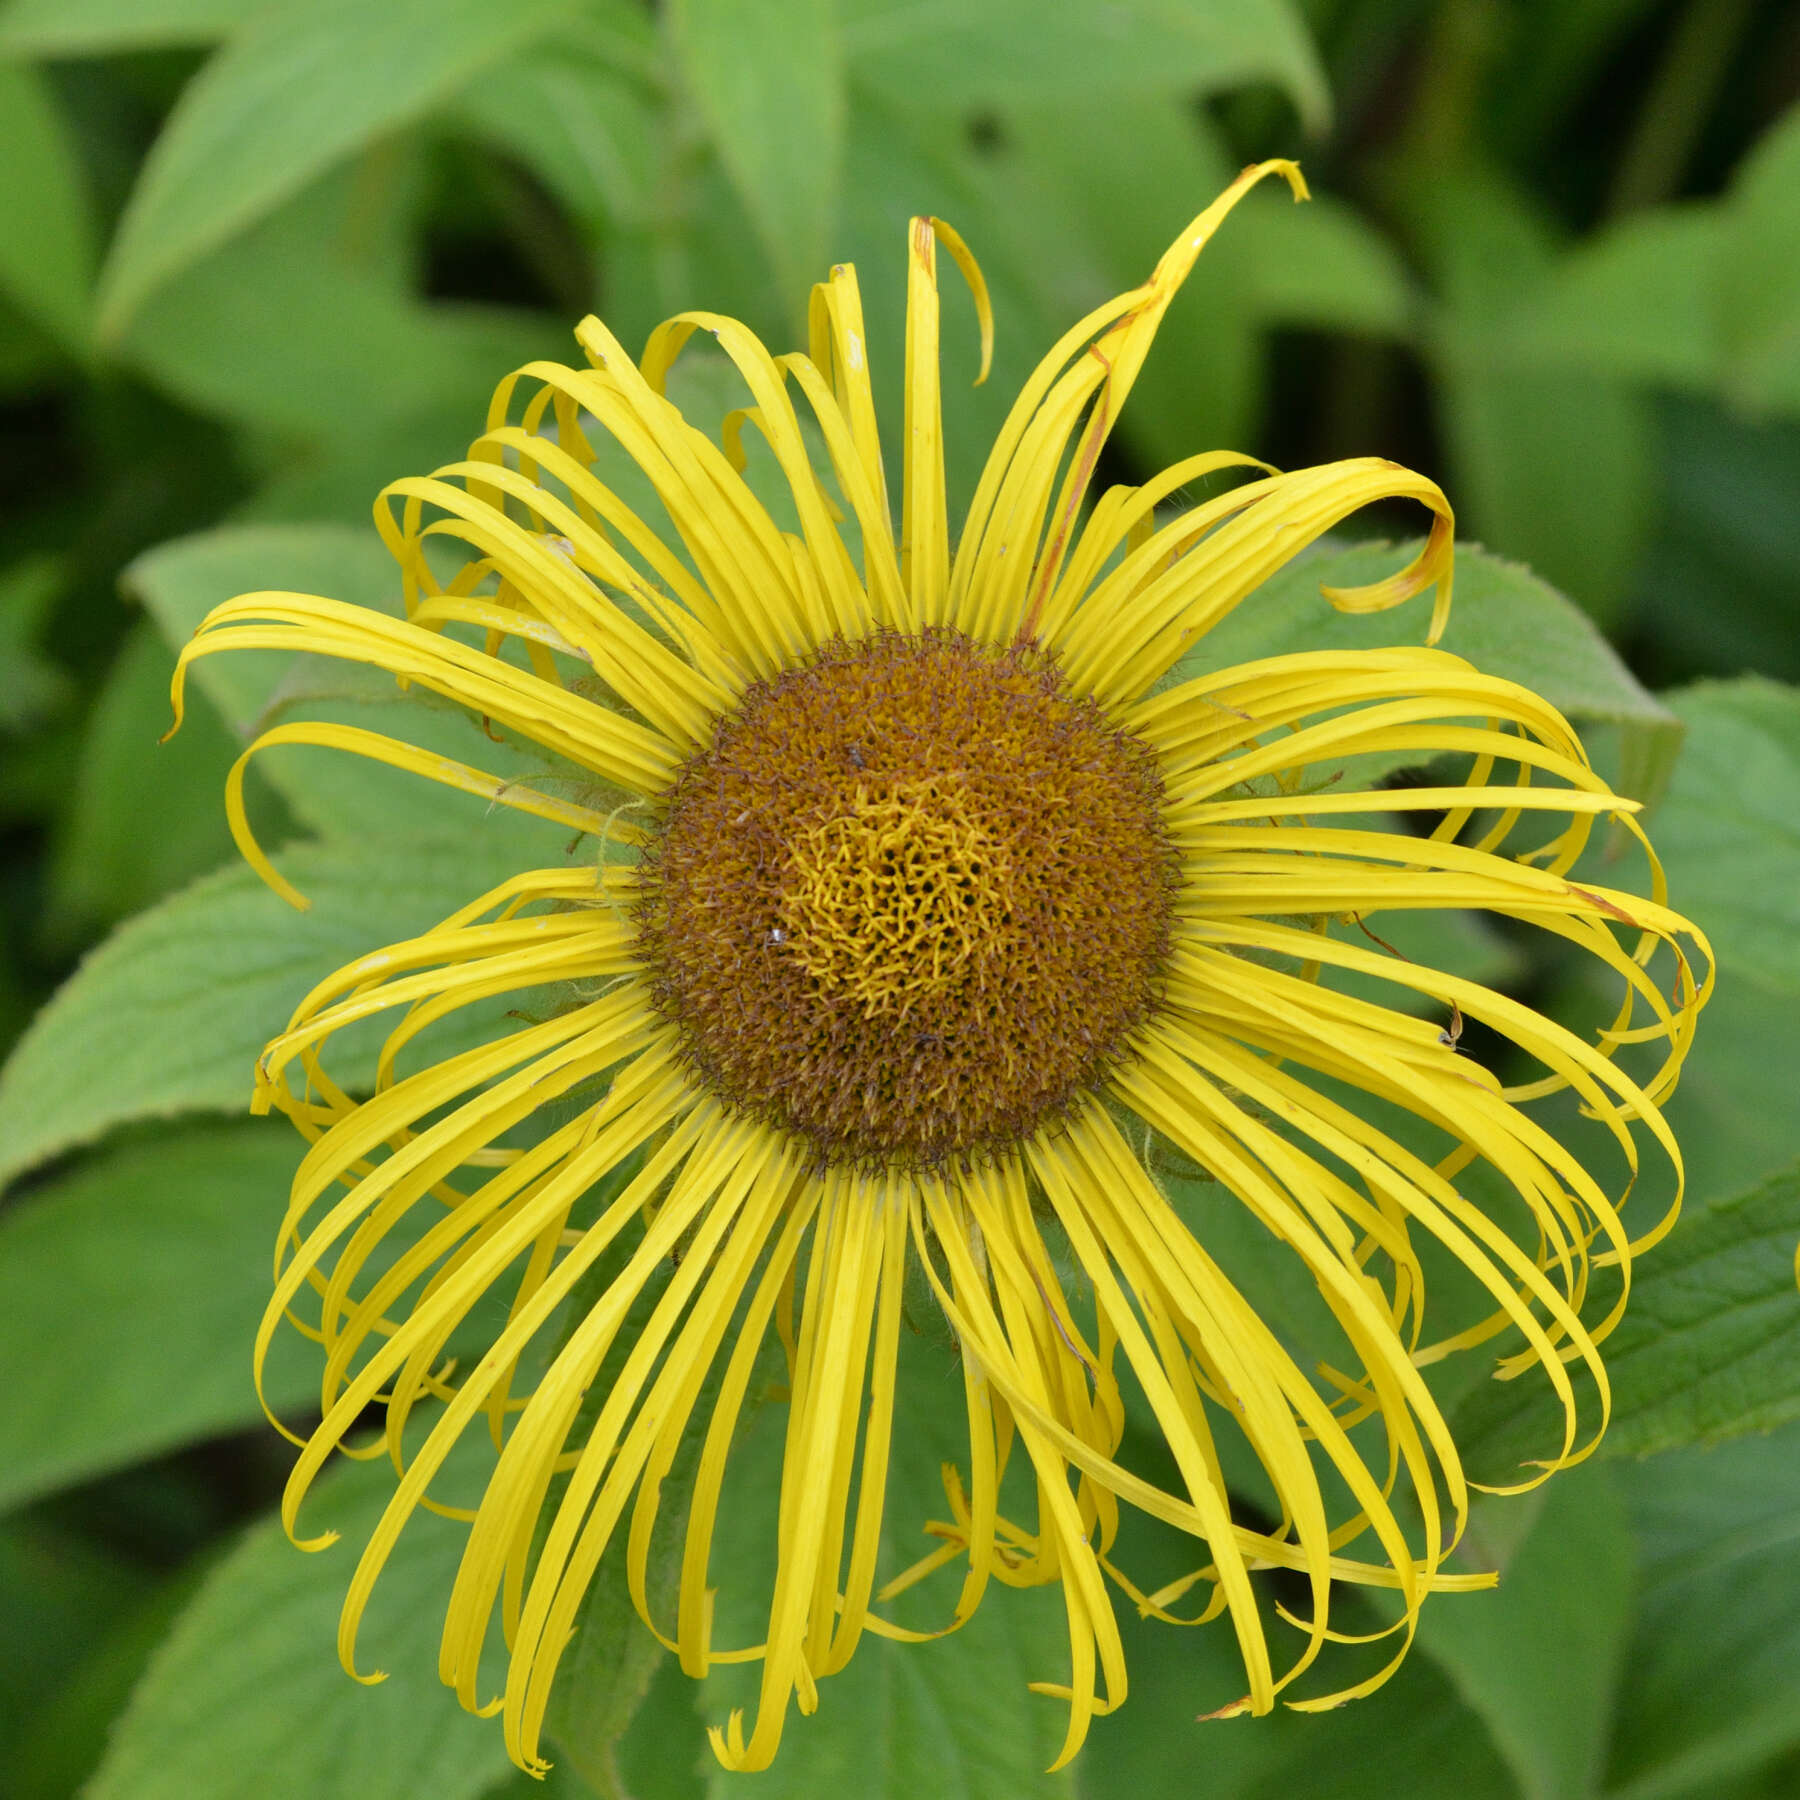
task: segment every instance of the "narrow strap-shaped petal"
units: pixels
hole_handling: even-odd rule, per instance
[[[828,509],[828,503],[808,459],[807,448],[779,366],[760,341],[739,322],[717,314],[696,311],[680,313],[656,328],[646,345],[641,365],[648,383],[660,393],[668,371],[695,330],[707,332],[728,355],[754,396],[765,434],[793,499],[807,552],[825,598],[829,635],[855,637],[868,629],[868,600]]]
[[[835,1629],[831,1633],[818,1672],[824,1676],[847,1667],[867,1624],[882,1534],[907,1263],[909,1210],[902,1192],[903,1178],[890,1176],[878,1188],[883,1232],[876,1316],[872,1341],[867,1416],[857,1488],[857,1507],[849,1561]]]
[[[1175,241],[1144,284],[1113,299],[1066,332],[1026,383],[1004,423],[978,484],[958,553],[951,614],[959,621],[1009,612],[1017,635],[1032,642],[1039,638],[1039,616],[1065,558],[1100,455],[1170,304],[1211,235],[1244,195],[1269,174],[1281,174],[1299,198],[1307,191],[1295,164],[1277,159],[1245,170]],[[1068,465],[1053,505],[1043,473],[1064,465]],[[1046,408],[1052,429],[1032,432]],[[1038,496],[1021,505],[1025,492]]]
[[[1305,1562],[1313,1604],[1306,1645],[1276,1680],[1271,1698],[1309,1669],[1328,1636],[1332,1551],[1371,1531],[1399,1580],[1410,1611],[1415,1611],[1447,1546],[1441,1531],[1435,1478],[1412,1418],[1414,1406],[1433,1418],[1437,1412],[1397,1338],[1373,1341],[1376,1380],[1389,1395],[1410,1382],[1410,1403],[1382,1410],[1383,1428],[1404,1456],[1422,1521],[1423,1551],[1415,1555],[1378,1479],[1315,1386],[1165,1200],[1104,1111],[1091,1107],[1068,1141],[1090,1179],[1083,1191],[1094,1231],[1116,1260],[1157,1343],[1162,1368],[1173,1384],[1192,1367],[1208,1372],[1222,1417],[1250,1441]],[[1333,1528],[1313,1459],[1315,1444],[1361,1510]],[[1439,1444],[1449,1451],[1453,1490],[1466,1503],[1447,1430],[1437,1421]],[[1343,1322],[1366,1325],[1375,1321],[1351,1314]],[[1187,1405],[1198,1423],[1200,1410],[1190,1393]],[[1248,1699],[1256,1710],[1255,1679]]]
[[[718,606],[727,614],[733,639],[753,654],[756,673],[768,674],[806,647],[803,600],[777,526],[718,444],[684,420],[678,410],[647,382],[635,363],[599,321],[590,317],[577,330],[577,338],[596,366],[593,374],[569,382],[570,391],[645,472]]]
[[[1594,1337],[1578,1316],[1579,1283],[1572,1301],[1530,1256],[1440,1172],[1352,1113],[1245,1051],[1233,1049],[1197,1027],[1171,1035],[1152,1072],[1129,1078],[1135,1104],[1235,1189],[1275,1229],[1280,1229],[1280,1187],[1297,1198],[1329,1195],[1329,1186],[1238,1102],[1226,1097],[1219,1084],[1227,1083],[1360,1174],[1372,1194],[1430,1232],[1476,1277],[1498,1306],[1497,1317],[1522,1333],[1527,1347],[1520,1364],[1543,1369],[1564,1411],[1564,1435],[1553,1466],[1587,1455],[1604,1426],[1609,1392]],[[1476,1107],[1451,1095],[1446,1105],[1422,1094],[1435,1124],[1453,1120],[1478,1133],[1482,1147],[1534,1211],[1541,1211],[1545,1190],[1539,1173],[1503,1138],[1481,1127]],[[1583,1443],[1574,1393],[1562,1363],[1569,1352],[1585,1360],[1601,1395],[1600,1417]],[[1251,1165],[1224,1152],[1207,1123],[1224,1126],[1271,1174],[1260,1178]],[[1382,1335],[1361,1334],[1370,1373],[1383,1355]],[[1440,1439],[1439,1461],[1462,1487],[1453,1449]],[[1421,1085],[1416,1066],[1407,1066],[1404,1079],[1416,1094]],[[1432,1413],[1414,1398],[1407,1406],[1429,1425]],[[1409,1367],[1435,1359],[1428,1353],[1410,1351]],[[1417,1385],[1393,1362],[1390,1369],[1417,1394]],[[1210,1079],[1197,1083],[1189,1070],[1203,1071]]]
[[[1017,1415],[1020,1437],[1038,1478],[1040,1560],[1049,1560],[1058,1573],[1068,1625],[1071,1668],[1068,1683],[1034,1685],[1067,1701],[1069,1724],[1054,1767],[1061,1767],[1081,1748],[1092,1716],[1111,1710],[1125,1698],[1127,1682],[1123,1651],[1103,1576],[1069,1483],[1066,1444],[1080,1442],[1059,1418],[1055,1396],[1060,1384],[1038,1362],[1029,1333],[1014,1339],[998,1311],[990,1283],[975,1257],[986,1240],[967,1210],[968,1196],[938,1184],[921,1184],[948,1281],[928,1259],[925,1265],[929,1280],[968,1357],[978,1358]],[[1105,1696],[1098,1692],[1098,1678],[1105,1679]]]
[[[1453,520],[1450,507],[1436,484],[1382,459],[1368,457],[1253,482],[1197,510],[1208,530],[1189,546],[1192,522],[1179,518],[1155,534],[1106,578],[1075,608],[1057,646],[1066,657],[1071,681],[1117,704],[1142,695],[1200,637],[1298,552],[1355,510],[1380,499],[1416,499],[1433,513],[1432,532],[1416,557],[1395,575],[1363,588],[1320,590],[1338,611],[1363,612],[1387,609],[1435,584],[1439,592],[1426,642],[1435,643],[1447,619],[1453,570]],[[1168,561],[1171,543],[1180,551]]]
[[[394,946],[381,977],[338,999],[335,994],[356,965],[315,989],[302,1004],[289,1028],[272,1040],[258,1059],[258,1079],[264,1082],[279,1080],[291,1059],[339,1031],[386,1010],[453,993],[460,1005],[557,983],[592,983],[630,975],[639,969],[631,926],[608,916],[579,912],[538,916],[456,932],[440,932]]]
[[[993,325],[985,281],[962,239],[941,219],[916,216],[909,225],[907,310],[905,334],[903,499],[901,537],[902,572],[917,624],[927,626],[952,622],[951,561],[943,436],[940,353],[940,302],[935,250],[940,241],[951,253],[974,295],[981,333],[981,363],[976,385],[986,379],[991,358]]]
[[[943,441],[940,357],[940,305],[936,269],[936,236],[931,218],[914,218],[909,226],[907,303],[905,337],[903,491],[901,533],[901,571],[915,619],[924,627],[944,622],[951,564]]]
[[[1577,784],[1599,789],[1574,729],[1551,704],[1519,684],[1482,673],[1448,653],[1420,650],[1304,653],[1241,665],[1180,683],[1126,710],[1129,726],[1159,750],[1166,781],[1183,783],[1266,738],[1289,747],[1292,768],[1304,768],[1314,741],[1295,729],[1313,714],[1336,713],[1374,701],[1436,699],[1443,719],[1466,723],[1471,715],[1485,717],[1496,734],[1507,724],[1516,725],[1584,770]],[[1496,741],[1495,754],[1506,755],[1506,745]]]
[[[440,1675],[470,1710],[484,1710],[475,1684],[494,1599],[523,1538],[529,1539],[579,1403],[584,1369],[590,1380],[595,1345],[609,1343],[672,1245],[688,1230],[721,1229],[736,1209],[712,1204],[733,1165],[735,1141],[704,1106],[687,1118],[577,1242],[522,1315],[511,1320],[501,1340],[510,1350],[543,1326],[602,1252],[621,1237],[660,1186],[668,1191],[655,1218],[622,1261],[624,1265],[556,1354],[514,1427],[487,1482],[450,1597],[440,1655]],[[365,1555],[365,1561],[402,1526],[459,1431],[466,1426],[499,1368],[490,1352],[451,1403],[405,1474]],[[522,1680],[530,1665],[515,1654],[510,1673]],[[508,1745],[523,1763],[520,1746]]]
[[[318,1137],[298,1170],[278,1242],[297,1249],[277,1270],[275,1289],[257,1339],[257,1356],[264,1356],[280,1319],[337,1244],[377,1218],[357,1243],[365,1249],[396,1220],[538,1107],[645,1049],[657,1035],[641,994],[628,989],[583,1007],[567,1019],[514,1034],[497,1046],[448,1059],[379,1093]],[[350,1191],[311,1226],[305,1224],[314,1204],[341,1180]],[[422,1117],[471,1094],[440,1119],[415,1131]],[[371,1153],[394,1144],[391,1154],[371,1166]]]
[[[684,1108],[679,1086],[670,1084],[668,1069],[645,1068],[650,1079],[624,1083],[587,1118],[574,1121],[522,1162],[498,1174],[467,1200],[463,1216],[444,1221],[431,1248],[442,1253],[474,1232],[486,1234],[486,1248],[480,1265],[465,1268],[459,1282],[437,1287],[340,1388],[332,1383],[325,1396],[324,1421],[306,1441],[284,1494],[283,1520],[290,1535],[296,1535],[299,1509],[315,1473],[390,1379],[397,1402],[414,1387],[403,1367],[416,1359],[427,1368],[437,1362],[442,1344],[489,1285],[483,1271],[495,1274],[513,1261],[546,1219],[560,1217],[613,1158],[622,1157]],[[305,1239],[294,1266],[321,1264],[342,1232],[335,1219],[326,1219]],[[255,1366],[260,1380],[269,1343],[287,1295],[271,1303],[258,1339]],[[491,1366],[497,1372],[530,1333],[522,1325],[515,1341],[495,1347]],[[354,1316],[345,1325],[348,1337],[357,1334]],[[472,1417],[479,1397],[472,1394],[466,1411]],[[328,1539],[307,1540],[312,1548]]]
[[[867,605],[873,622],[894,629],[908,629],[913,623],[911,600],[902,582],[885,489],[875,484],[882,478],[878,462],[872,472],[817,367],[807,358],[792,354],[779,360],[783,372],[795,380],[813,408],[837,477],[861,532]]]
[[[872,1278],[885,1259],[886,1234],[864,1183],[852,1175],[827,1177],[828,1197],[818,1219],[793,1383],[779,1512],[777,1572],[755,1719],[747,1737],[739,1712],[710,1733],[715,1753],[728,1769],[766,1769],[776,1752],[790,1698],[798,1691],[803,1710],[812,1711],[816,1679],[830,1651],[830,1625],[837,1599],[844,1498],[849,1478],[877,1284]]]
[[[228,827],[241,854],[268,886],[301,911],[311,903],[279,872],[255,839],[245,800],[244,781],[251,760],[271,748],[300,745],[345,751],[418,775],[442,785],[569,828],[578,833],[629,844],[641,841],[643,833],[628,821],[614,820],[612,814],[557,798],[516,779],[504,780],[437,752],[426,751],[393,738],[358,727],[320,722],[280,725],[260,734],[235,760],[227,776],[225,798]]]
[[[789,1281],[824,1194],[817,1180],[801,1179],[788,1203],[779,1234],[769,1254],[743,1316],[710,1418],[691,1492],[681,1572],[676,1641],[667,1647],[678,1651],[685,1674],[702,1677],[713,1662],[759,1659],[767,1646],[721,1650],[712,1637],[713,1590],[709,1584],[709,1559],[729,1457],[755,1366],[779,1301]]]
[[[857,277],[853,266],[839,263],[832,268],[828,282],[814,286],[809,307],[809,350],[811,363],[828,376],[870,492],[880,496],[881,516],[888,539],[892,540],[892,525],[869,364],[869,350]]]
[[[524,409],[524,423],[509,423],[504,411],[470,447],[470,461],[503,465],[510,456],[524,474],[559,484],[590,531],[568,540],[569,552],[579,566],[638,606],[689,654],[695,665],[728,687],[755,663],[745,624],[726,610],[669,544],[595,472],[595,453],[579,423],[586,404],[577,395],[592,395],[601,382],[592,372],[578,372],[559,365],[534,364],[519,372],[514,383],[534,374],[543,384]],[[413,502],[404,507],[397,522],[392,502],[377,508],[376,521],[391,549],[404,551],[407,530],[418,532],[418,517]],[[646,477],[673,480],[649,437],[633,427],[619,448],[635,445],[649,460]],[[431,591],[429,564],[416,560],[410,572],[413,590]],[[554,415],[555,439],[540,430],[546,410]]]
[[[1110,488],[1093,508],[1068,559],[1052,583],[1035,628],[1040,642],[1059,642],[1071,613],[1119,549],[1137,550],[1153,533],[1156,510],[1171,496],[1190,484],[1231,468],[1255,469],[1271,477],[1278,472],[1256,459],[1234,452],[1214,451],[1183,458],[1138,488]]]
[[[509,588],[570,641],[614,692],[678,744],[693,745],[704,735],[706,720],[729,697],[708,677],[661,644],[588,578],[562,543],[580,547],[596,561],[601,547],[579,513],[519,471],[474,462],[450,463],[430,478],[394,482],[383,497],[422,501],[438,514],[421,535],[454,537],[472,546]],[[500,502],[508,498],[536,513],[541,528],[533,532],[507,517]],[[419,537],[401,545],[401,557],[423,556]]]
[[[1163,1438],[1180,1469],[1191,1502],[1205,1524],[1204,1535],[1213,1548],[1249,1678],[1255,1711],[1267,1711],[1272,1704],[1273,1684],[1269,1652],[1250,1585],[1248,1566],[1233,1536],[1228,1502],[1216,1472],[1195,1440],[1190,1408],[1184,1409],[1178,1387],[1185,1381],[1185,1365],[1171,1371],[1156,1354],[1143,1326],[1117,1282],[1107,1252],[1101,1246],[1086,1215],[1086,1191],[1082,1168],[1060,1146],[1031,1144],[1032,1165],[1110,1319],[1161,1426]]]
[[[427,630],[368,609],[314,596],[276,592],[242,594],[211,611],[180,655],[170,694],[179,726],[186,672],[193,659],[230,648],[303,651],[384,668],[404,681],[414,681],[511,728],[610,781],[647,795],[662,790],[677,765],[680,752],[663,735],[542,679]]]
[[[984,1323],[979,1305],[967,1306],[929,1261],[925,1270],[940,1304],[958,1335],[986,1360],[995,1386],[1015,1415],[1020,1432],[1034,1431],[1071,1466],[1112,1489],[1120,1498],[1192,1537],[1207,1538],[1208,1525],[1197,1508],[1126,1468],[1072,1431],[1045,1403],[1039,1387],[1021,1377],[998,1323]],[[1465,1592],[1494,1586],[1494,1575],[1435,1572],[1429,1578],[1409,1576],[1386,1565],[1333,1555],[1328,1566],[1333,1579],[1379,1588],[1400,1589],[1416,1583],[1421,1592]],[[1230,1536],[1245,1554],[1274,1567],[1306,1570],[1308,1554],[1283,1537],[1237,1525]],[[966,1269],[971,1293],[979,1293],[979,1282],[956,1235],[940,1230],[933,1237],[948,1262]]]
[[[714,1191],[690,1231],[677,1221],[677,1236],[663,1236],[663,1202],[635,1257],[662,1260],[678,1241],[684,1250],[649,1318],[634,1328],[623,1365],[609,1386],[543,1539],[513,1641],[504,1714],[510,1749],[531,1767],[556,1670],[599,1564],[656,1450],[677,1417],[685,1422],[787,1197],[793,1150],[759,1127],[726,1123],[716,1141],[718,1174],[707,1179]],[[566,1383],[554,1406],[544,1406],[541,1426],[527,1408],[507,1448],[524,1471],[559,1447],[603,1358],[625,1323],[630,1296],[613,1316],[609,1293],[571,1335],[552,1373]],[[530,1508],[519,1519],[529,1529]]]

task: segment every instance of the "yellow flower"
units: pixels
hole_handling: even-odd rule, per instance
[[[1283,474],[1226,453],[1190,457],[1143,486],[1088,495],[1098,457],[1173,295],[1226,212],[1271,170],[1305,196],[1294,166],[1251,168],[1183,232],[1148,280],[1075,324],[1029,378],[1006,420],[953,549],[940,434],[937,246],[954,256],[992,333],[980,272],[942,222],[911,226],[901,524],[892,530],[855,273],[841,266],[813,294],[809,355],[774,356],[732,319],[689,313],[660,326],[635,364],[595,318],[577,329],[590,368],[534,364],[503,383],[467,459],[387,490],[376,519],[404,574],[406,620],[301,594],[251,593],[214,611],[181,662],[227,648],[303,650],[378,666],[559,757],[581,780],[534,789],[347,725],[281,724],[258,741],[343,747],[586,833],[586,856],[514,877],[421,937],[361,959],[312,992],[258,1064],[256,1106],[282,1110],[312,1142],[292,1192],[257,1366],[285,1316],[324,1346],[323,1422],[304,1442],[283,1506],[290,1533],[316,1472],[373,1405],[400,1476],[345,1602],[339,1652],[353,1671],[358,1618],[399,1534],[461,1437],[480,1420],[497,1447],[447,1609],[440,1673],[471,1709],[496,1612],[510,1653],[500,1709],[513,1758],[535,1769],[550,1682],[603,1553],[622,1558],[639,1612],[696,1677],[720,1660],[761,1659],[758,1707],[711,1733],[728,1767],[767,1766],[794,1698],[809,1712],[867,1632],[917,1639],[884,1608],[939,1567],[963,1567],[943,1630],[967,1620],[990,1584],[1059,1583],[1068,1618],[1066,1759],[1127,1687],[1108,1577],[1147,1613],[1230,1618],[1258,1714],[1318,1659],[1340,1582],[1398,1590],[1394,1645],[1353,1685],[1291,1702],[1321,1708],[1376,1687],[1403,1656],[1427,1594],[1488,1579],[1443,1569],[1465,1521],[1469,1483],[1422,1370],[1448,1352],[1503,1338],[1502,1376],[1540,1368],[1566,1407],[1546,1470],[1586,1455],[1605,1420],[1600,1342],[1624,1305],[1617,1277],[1588,1321],[1590,1273],[1635,1253],[1609,1192],[1523,1105],[1568,1088],[1636,1170],[1642,1133],[1680,1166],[1661,1113],[1704,998],[1667,905],[1569,877],[1599,820],[1642,835],[1549,703],[1433,648],[1289,654],[1183,680],[1183,653],[1268,577],[1358,506],[1404,496],[1434,515],[1425,548],[1395,576],[1324,598],[1343,611],[1387,609],[1435,586],[1434,642],[1451,602],[1452,512],[1432,482],[1376,458]],[[1369,913],[1471,907],[1553,934],[1621,979],[1619,1014],[1592,1044],[1510,998],[1348,935]],[[960,1362],[968,1448],[922,1562],[877,1568],[908,1277],[943,1313]],[[778,1341],[787,1419],[772,1594],[760,1643],[715,1644],[711,1536],[759,1355]],[[1186,1158],[1295,1257],[1335,1323],[1344,1365],[1304,1369],[1176,1211],[1152,1168]],[[666,374],[695,331],[716,339],[755,401],[710,438],[663,397]],[[1114,1559],[1121,1500],[1192,1536],[1195,1570],[1144,1594]],[[674,1618],[654,1617],[648,1572],[662,1484],[685,1440],[696,1446]],[[521,1025],[442,1060],[407,1055],[419,1033],[465,1006],[518,992]],[[334,1033],[397,1008],[370,1097],[347,1095],[321,1061]],[[1425,1333],[1426,1263],[1446,1252],[1486,1294],[1475,1320]],[[782,530],[741,477],[746,426],[773,448],[799,529]],[[1122,1454],[1128,1396],[1156,1422],[1174,1475],[1162,1486]],[[605,485],[594,445],[609,440],[655,493],[666,527]],[[1321,971],[1373,975],[1439,1010],[1434,1022],[1341,991]],[[1340,774],[1366,755],[1433,767],[1427,785],[1363,790]],[[1465,1019],[1536,1073],[1507,1087],[1455,1041]],[[1266,1513],[1235,1511],[1223,1464],[1246,1449],[1266,1475]],[[1290,1571],[1284,1645],[1258,1608],[1256,1570]],[[238,842],[267,880],[299,901],[248,835],[238,766],[227,797]],[[1437,1149],[1421,1155],[1369,1120],[1374,1107],[1411,1113]],[[1506,1220],[1469,1197],[1471,1164],[1513,1196]],[[497,1302],[485,1352],[453,1357],[482,1301]],[[1614,1052],[1656,1041],[1665,1054],[1640,1085]],[[1571,1364],[1592,1371],[1602,1417],[1578,1420]],[[1197,503],[1184,490],[1225,468],[1249,478]],[[795,398],[811,413],[828,475],[811,462]]]

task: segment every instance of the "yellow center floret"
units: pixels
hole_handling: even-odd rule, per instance
[[[832,1164],[929,1167],[1017,1141],[1102,1078],[1151,1011],[1166,950],[1174,863],[1161,823],[1162,791],[1154,756],[1091,701],[1070,694],[1052,662],[1027,648],[997,649],[945,630],[832,644],[804,665],[754,687],[672,785],[647,862],[637,917],[659,1007],[678,1027],[694,1070],[733,1107],[808,1138]]]

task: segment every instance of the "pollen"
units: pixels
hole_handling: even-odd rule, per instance
[[[995,648],[946,630],[832,642],[800,666],[752,687],[670,785],[644,865],[636,918],[658,1008],[677,1028],[692,1071],[729,1106],[809,1140],[829,1165],[934,1167],[1012,1146],[1103,1081],[1157,1005],[1177,865],[1162,825],[1163,793],[1155,755],[1090,700],[1070,693],[1052,660],[1029,647]]]

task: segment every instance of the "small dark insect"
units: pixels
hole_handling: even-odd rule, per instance
[[[1463,1027],[1463,1017],[1458,1006],[1452,1001],[1452,1017],[1447,1027],[1440,1035],[1440,1042],[1453,1051],[1457,1050]]]
[[[853,742],[848,746],[848,752],[850,759],[855,767],[860,770],[866,768],[866,763],[860,744]]]

